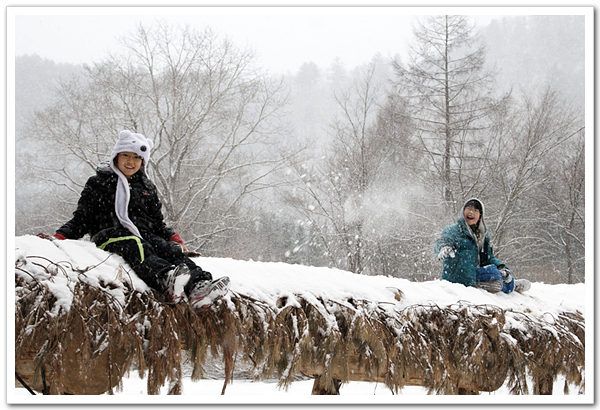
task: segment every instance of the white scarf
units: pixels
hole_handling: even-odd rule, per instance
[[[111,162],[110,167],[118,176],[115,198],[115,210],[117,217],[123,226],[136,236],[142,238],[142,236],[136,226],[130,219],[128,215],[128,207],[130,199],[130,190],[129,183],[127,179],[118,168]]]
[[[118,176],[115,198],[115,210],[117,217],[123,226],[136,236],[142,238],[138,229],[130,219],[128,213],[128,207],[130,199],[130,186],[127,178],[118,168],[114,161],[118,154],[122,152],[134,152],[144,160],[141,169],[147,176],[146,167],[149,161],[149,157],[150,151],[153,147],[153,142],[141,134],[135,133],[131,133],[128,129],[120,132],[118,140],[113,150],[109,166]]]

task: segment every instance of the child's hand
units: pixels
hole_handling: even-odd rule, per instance
[[[181,237],[178,233],[174,233],[170,239],[170,241],[178,243],[183,249],[186,253],[188,250],[184,242]]]
[[[52,237],[44,233],[38,233],[37,236],[43,239],[53,240],[56,239],[63,240],[67,239],[62,235],[63,234],[57,233],[54,235]]]
[[[509,283],[512,281],[513,277],[509,268],[505,266],[501,266],[498,270],[502,273],[504,283]]]
[[[446,245],[441,247],[439,252],[437,256],[439,260],[443,260],[447,258],[448,256],[453,257],[455,256],[455,252],[453,248],[450,246]]]

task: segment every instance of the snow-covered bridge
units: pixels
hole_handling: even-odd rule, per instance
[[[196,313],[186,304],[165,305],[130,269],[120,257],[106,253],[87,241],[51,241],[32,236],[15,237],[15,308],[14,337],[16,386],[53,394],[101,394],[115,390],[128,370],[136,370],[147,379],[147,393],[156,395],[167,383],[171,394],[181,393],[183,360],[192,361],[192,379],[200,380],[207,358],[216,357],[224,361],[225,375],[223,394],[233,377],[235,366],[250,366],[256,379],[277,377],[282,388],[289,387],[299,373],[315,379],[313,394],[337,394],[340,384],[351,381],[382,382],[396,394],[406,386],[422,385],[435,394],[470,394],[507,387],[512,394],[552,394],[553,381],[560,375],[565,381],[565,388],[582,392],[585,385],[585,285],[548,285],[535,282],[528,293],[496,294],[443,281],[417,283],[397,278],[358,275],[335,269],[198,257],[196,262],[215,277],[226,275],[231,278],[231,293],[213,306]]]

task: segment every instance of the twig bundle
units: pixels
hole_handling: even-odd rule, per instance
[[[335,389],[338,384],[354,380],[381,382],[396,394],[406,385],[423,385],[433,394],[456,394],[462,392],[495,391],[506,382],[512,394],[528,394],[528,376],[534,380],[533,393],[543,393],[545,384],[560,374],[566,376],[565,391],[570,384],[584,390],[585,320],[579,312],[566,312],[556,317],[537,317],[492,306],[461,303],[449,306],[414,305],[400,309],[395,305],[359,299],[329,300],[302,295],[290,295],[273,300],[259,300],[233,291],[212,306],[196,312],[185,303],[165,304],[155,293],[135,291],[119,272],[114,282],[91,283],[82,270],[69,286],[72,291],[70,306],[51,292],[52,282],[61,279],[61,264],[45,265],[43,274],[30,272],[34,259],[26,259],[16,263],[16,299],[15,336],[16,372],[32,389],[53,394],[91,394],[112,393],[128,370],[137,369],[142,377],[147,376],[147,394],[159,394],[162,386],[169,380],[169,394],[182,394],[182,363],[184,355],[192,359],[193,367],[192,380],[203,378],[203,367],[209,354],[222,357],[225,365],[225,379],[222,394],[232,380],[235,363],[239,360],[252,363],[256,380],[276,376],[282,389],[289,387],[299,373],[318,378],[318,385],[324,391]]]

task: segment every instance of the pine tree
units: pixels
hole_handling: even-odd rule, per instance
[[[408,64],[405,66],[398,61],[394,64],[398,78],[396,84],[399,95],[407,100],[416,129],[421,149],[425,151],[430,160],[431,170],[441,183],[443,198],[450,207],[463,199],[462,192],[458,192],[457,181],[464,167],[462,153],[467,142],[475,140],[486,126],[486,119],[498,103],[491,95],[493,76],[491,72],[484,71],[485,49],[466,16],[426,16],[423,21],[418,21],[414,31],[416,43],[411,50]]]

